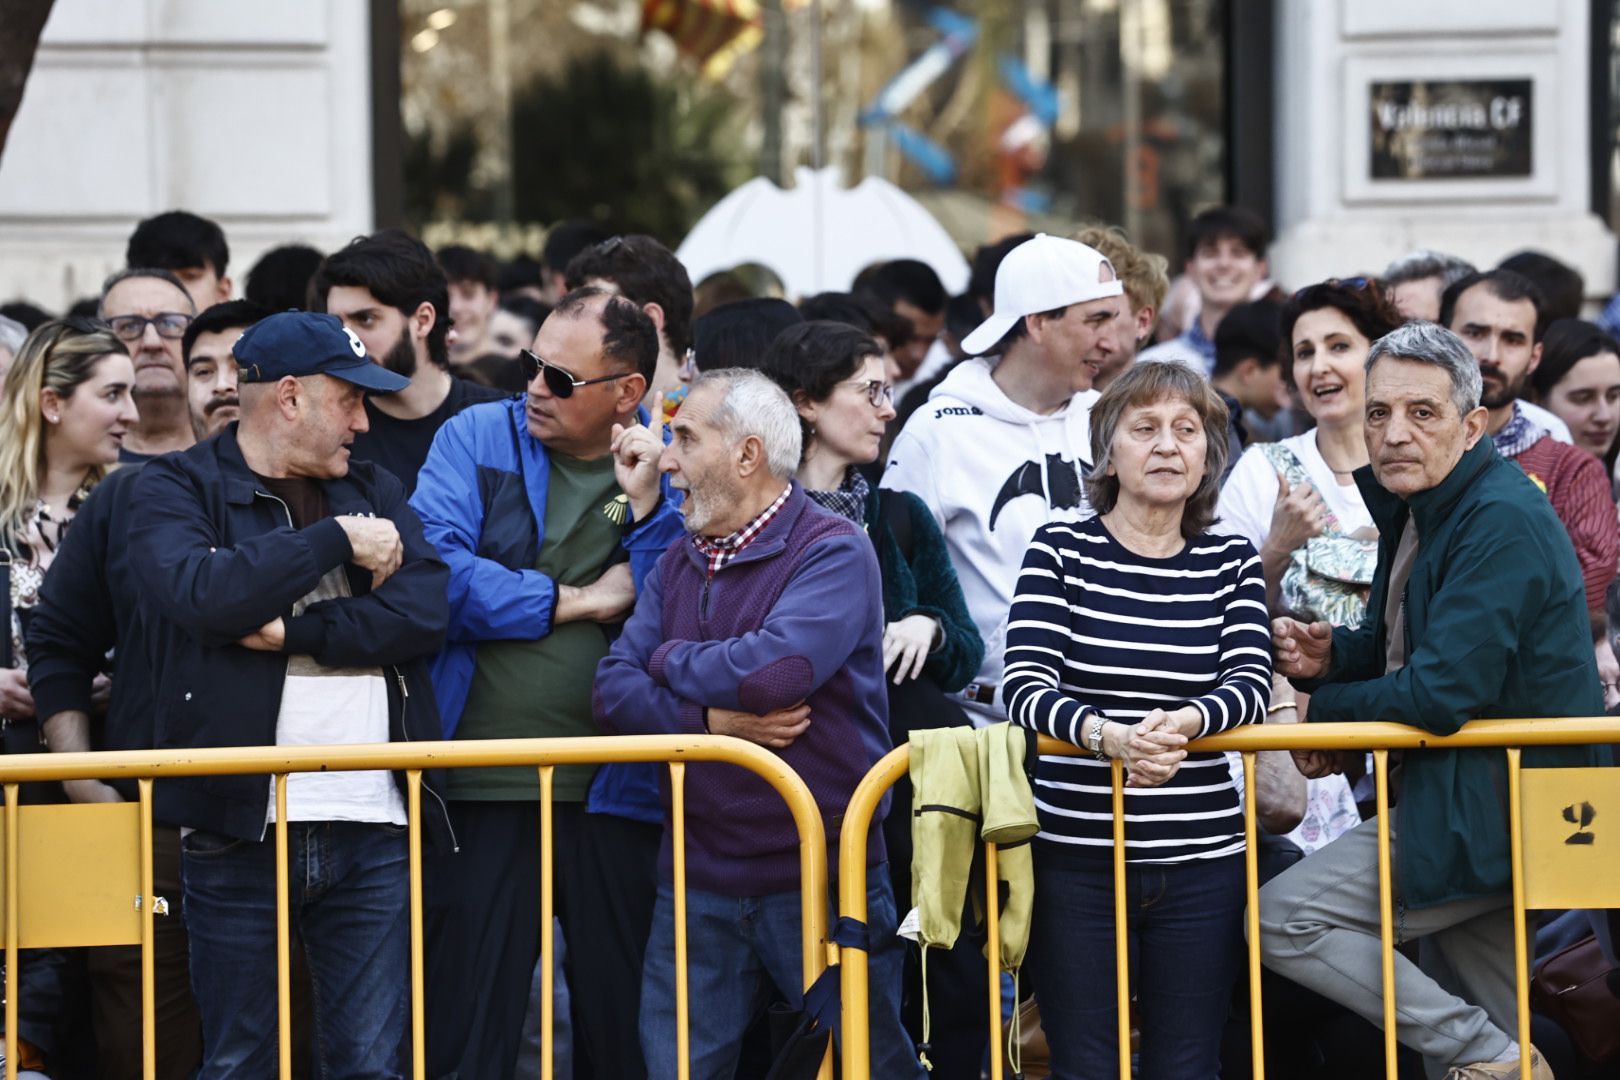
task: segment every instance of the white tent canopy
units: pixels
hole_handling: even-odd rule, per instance
[[[799,167],[794,188],[785,191],[763,177],[748,181],[724,197],[698,222],[676,251],[695,283],[714,273],[750,263],[762,264],[779,276],[791,298],[849,289],[856,275],[874,262],[912,257],[931,265],[950,294],[963,292],[969,277],[969,265],[947,232],[927,210],[893,183],[869,176],[853,188],[843,188],[837,167],[818,170]]]

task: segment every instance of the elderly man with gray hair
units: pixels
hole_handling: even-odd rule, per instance
[[[1579,566],[1567,534],[1543,494],[1486,439],[1478,365],[1462,339],[1432,323],[1415,321],[1376,341],[1366,361],[1365,430],[1371,464],[1354,475],[1381,537],[1366,621],[1355,631],[1280,617],[1272,624],[1277,671],[1311,694],[1312,721],[1395,721],[1447,736],[1474,718],[1588,716],[1602,713]],[[1424,1056],[1431,1078],[1552,1078],[1536,1049],[1516,1043],[1507,781],[1502,750],[1408,750],[1395,769],[1392,821],[1397,940],[1421,939],[1418,963],[1395,954],[1398,1039]],[[1380,1024],[1382,1020],[1376,822],[1370,820],[1271,881],[1259,894],[1262,949],[1267,966]],[[1586,748],[1527,749],[1525,764],[1544,766],[1591,764]],[[1296,752],[1296,762],[1308,777],[1339,770],[1338,752]]]
[[[783,390],[759,372],[726,368],[701,375],[677,414],[659,467],[684,494],[685,537],[672,544],[643,582],[633,615],[597,672],[594,705],[598,723],[613,734],[725,733],[771,748],[807,782],[829,825],[828,852],[837,853],[837,822],[864,773],[890,748],[883,679],[881,586],[873,546],[857,525],[812,503],[793,478],[801,453],[800,416]],[[691,1077],[732,1077],[740,1043],[770,984],[796,1008],[802,1000],[798,835],[788,809],[764,780],[729,765],[689,764],[685,783],[688,985],[696,1007],[690,1017]],[[873,1076],[904,1077],[922,1075],[899,1016],[901,957],[882,834],[874,821],[867,847],[871,943]],[[670,826],[666,817],[659,892],[643,974],[640,1031],[649,1076],[676,1076],[676,983]]]

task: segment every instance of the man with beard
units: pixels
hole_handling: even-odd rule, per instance
[[[351,448],[352,460],[373,462],[396,474],[410,494],[415,489],[417,475],[441,426],[467,406],[500,398],[504,393],[453,376],[448,369],[449,285],[428,247],[404,232],[390,229],[357,239],[326,258],[311,283],[311,309],[335,315],[362,340],[370,357],[411,382],[398,393],[368,396],[364,401],[370,429],[357,435]]]
[[[137,378],[133,394],[141,419],[128,433],[119,457],[125,463],[144,461],[161,454],[190,447],[195,441],[186,406],[185,373],[181,353],[181,338],[197,312],[186,286],[172,273],[163,269],[135,268],[114,273],[104,284],[98,312],[130,350]]]
[[[1595,642],[1602,642],[1605,624],[1605,594],[1615,575],[1619,545],[1611,490],[1600,461],[1556,435],[1542,417],[1552,415],[1519,399],[1540,360],[1546,321],[1541,293],[1528,279],[1510,270],[1497,269],[1464,277],[1448,287],[1442,298],[1440,320],[1467,344],[1480,366],[1483,383],[1481,403],[1487,410],[1487,431],[1501,455],[1514,461],[1544,491],[1573,543],[1581,566]]]
[[[142,470],[138,464],[114,470],[83,504],[46,577],[28,629],[31,684],[48,746],[54,752],[153,748],[154,705],[134,579],[129,566],[127,543],[133,483]],[[153,829],[155,891],[172,899],[173,915],[156,921],[156,967],[157,1077],[182,1078],[192,1076],[201,1061],[200,1025],[189,982],[187,937],[180,910],[179,830],[159,825]],[[245,300],[213,305],[189,325],[182,341],[191,427],[200,442],[238,418],[236,363],[229,350],[240,333],[270,312]],[[141,1076],[141,950],[132,946],[87,950],[98,1057],[103,1078]],[[73,803],[135,800],[135,781],[86,779],[63,784]],[[105,718],[92,727],[91,714],[99,697],[107,707]],[[112,655],[117,676],[109,685],[104,671]]]

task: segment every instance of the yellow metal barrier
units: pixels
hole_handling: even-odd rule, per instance
[[[1620,907],[1620,876],[1614,872],[1620,850],[1620,831],[1589,829],[1595,819],[1620,820],[1620,769],[1529,769],[1521,776],[1520,747],[1620,743],[1620,718],[1599,717],[1474,721],[1447,738],[1405,725],[1377,722],[1248,726],[1192,742],[1190,750],[1240,752],[1244,768],[1248,953],[1253,1076],[1264,1079],[1255,797],[1255,753],[1272,750],[1341,750],[1373,753],[1377,786],[1379,881],[1386,1078],[1396,1078],[1395,977],[1387,781],[1389,750],[1504,747],[1508,760],[1519,1041],[1527,1056],[1529,1044],[1528,951],[1525,912],[1534,907]],[[865,923],[867,917],[865,847],[875,811],[887,790],[908,771],[909,748],[901,745],[878,762],[859,785],[846,812],[840,839],[839,915]],[[1125,771],[1117,760],[1112,765],[1114,837],[1116,975],[1121,1080],[1131,1077],[1123,796]],[[865,952],[842,950],[842,1076],[847,1080],[870,1078],[869,975]],[[1004,1080],[1003,1054],[993,1034],[1000,1031],[1002,1011],[994,845],[986,845],[987,963],[990,989],[991,1079]],[[1042,736],[1038,751],[1045,755],[1081,755],[1086,750]]]
[[[552,957],[553,870],[551,836],[553,771],[558,766],[638,762],[668,762],[673,802],[676,976],[680,1080],[687,1077],[688,1017],[685,910],[685,762],[713,762],[740,766],[763,778],[781,795],[794,819],[799,838],[803,983],[807,990],[827,966],[827,857],[822,814],[804,781],[773,752],[738,738],[703,736],[635,736],[364,745],[82,753],[0,756],[0,781],[5,799],[3,869],[6,1080],[16,1080],[19,1058],[16,1040],[19,990],[18,949],[54,945],[141,945],[143,1074],[149,1080],[155,1072],[152,846],[152,785],[155,778],[266,773],[275,780],[280,1076],[291,1077],[289,932],[286,801],[288,773],[385,769],[405,772],[407,777],[412,1076],[425,1077],[421,787],[423,770],[496,766],[534,766],[540,780],[542,956]],[[19,807],[20,783],[76,779],[137,779],[138,803]],[[553,1077],[553,964],[542,963],[542,1078]],[[820,1074],[830,1080],[833,1063],[830,1051]],[[132,832],[139,833],[135,855],[127,847]]]

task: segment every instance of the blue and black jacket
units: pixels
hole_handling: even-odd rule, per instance
[[[449,628],[445,647],[433,663],[432,677],[445,739],[455,735],[474,672],[477,644],[489,640],[537,640],[551,633],[557,590],[552,578],[534,569],[543,540],[550,469],[547,449],[528,432],[523,397],[472,406],[447,421],[437,434],[410,502],[423,521],[425,534],[449,568]],[[597,771],[588,800],[588,809],[651,823],[663,821],[657,765],[609,765]],[[643,521],[630,523],[622,541],[637,588],[668,546],[685,532],[665,478],[659,506]]]

